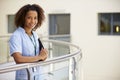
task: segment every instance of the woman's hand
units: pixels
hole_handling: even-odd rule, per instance
[[[42,48],[38,56],[39,56],[39,60],[43,61],[48,57],[48,53],[47,50]]]

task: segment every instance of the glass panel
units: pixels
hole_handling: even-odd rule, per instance
[[[67,66],[62,68],[61,68],[57,70],[51,71],[47,73],[40,74],[40,75],[42,78],[42,80],[69,80],[69,75],[68,77],[69,73],[68,70],[69,72],[69,67]]]
[[[15,71],[13,72],[11,72],[0,74],[0,80],[15,80]]]
[[[113,16],[113,33],[116,34],[120,34],[120,13],[114,13]]]
[[[53,47],[52,51],[53,57],[56,57],[65,55],[69,54],[70,50],[69,51],[69,46],[67,46],[59,44],[53,44],[52,49]]]
[[[59,15],[55,18],[58,18],[56,19],[57,21],[56,26],[57,24],[57,34],[70,34],[70,15],[68,14],[62,14],[64,15]]]
[[[14,72],[9,72],[1,74],[0,75],[0,80],[15,80],[15,72],[17,71],[12,71]],[[15,64],[14,62],[10,62],[8,63],[0,64],[0,69],[2,69],[8,66],[11,66]]]
[[[16,28],[14,22],[14,17],[16,16],[12,15],[8,15],[8,33],[13,33]]]
[[[99,22],[100,26],[100,32],[102,35],[102,33],[106,34],[109,33],[110,35],[111,27],[111,14],[103,13],[104,14],[100,14],[100,24]]]
[[[50,14],[49,17],[49,27],[50,25],[49,31],[50,35],[64,35],[62,34],[66,35],[64,34],[70,34],[70,14]]]
[[[53,37],[50,37],[50,39],[60,40],[70,42],[70,14],[50,14],[49,17],[49,35]]]

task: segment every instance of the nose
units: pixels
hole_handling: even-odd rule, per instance
[[[35,23],[35,22],[34,18],[31,18],[31,23]]]

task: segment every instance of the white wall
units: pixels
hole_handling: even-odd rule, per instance
[[[22,6],[27,3],[35,3],[39,4],[44,8],[46,16],[46,21],[38,31],[40,33],[44,35],[47,35],[48,29],[48,17],[47,15],[50,13],[71,13],[71,29],[72,43],[77,44],[82,50],[83,55],[82,66],[83,70],[82,79],[85,80],[120,80],[120,37],[118,36],[104,36],[98,35],[98,13],[101,12],[120,12],[120,0],[1,0],[0,3],[0,29],[0,35],[3,34],[7,34],[7,17],[5,17],[9,14],[13,14]]]

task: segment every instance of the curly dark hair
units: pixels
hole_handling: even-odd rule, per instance
[[[45,18],[44,11],[39,5],[35,4],[29,5],[31,4],[28,4],[26,5],[19,9],[20,10],[16,13],[15,18],[15,23],[16,27],[20,27],[18,26],[24,27],[25,21],[25,17],[28,11],[32,10],[37,12],[38,16],[38,22],[34,29],[35,30],[39,27],[40,27],[43,22]]]

